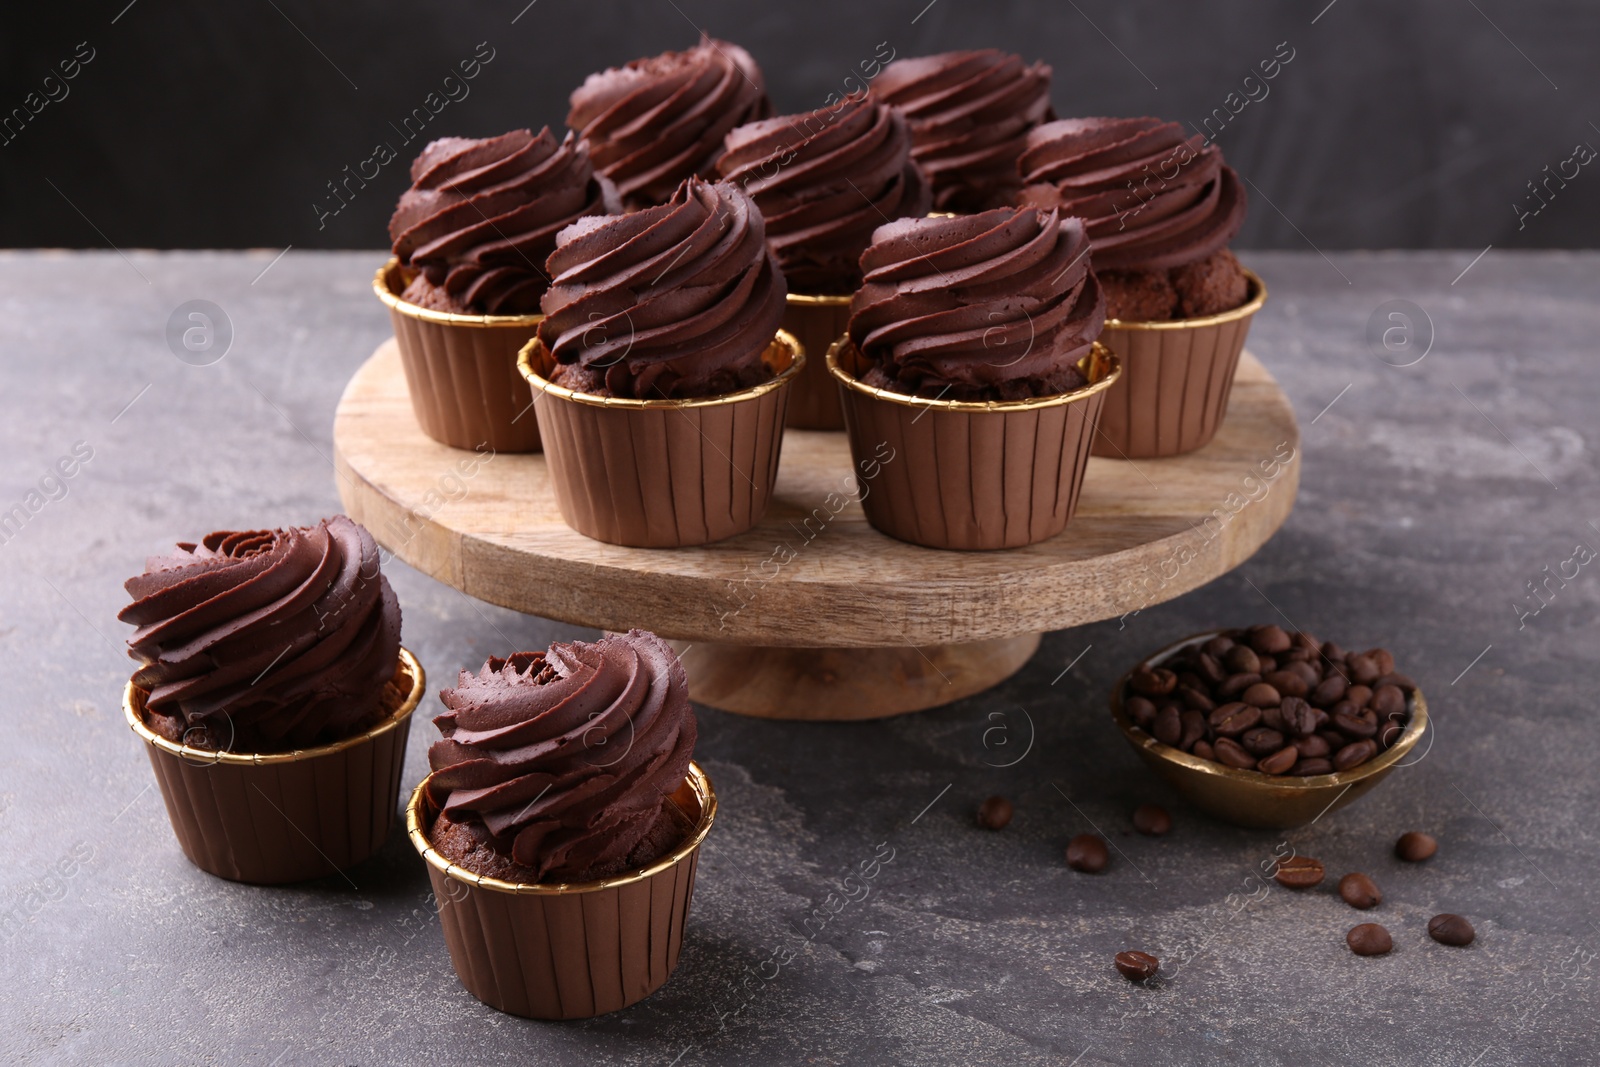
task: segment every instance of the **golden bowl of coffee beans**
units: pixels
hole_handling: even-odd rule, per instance
[[[1141,758],[1199,809],[1221,820],[1247,827],[1290,828],[1310,823],[1364,795],[1407,757],[1427,728],[1426,702],[1415,682],[1397,670],[1392,654],[1382,648],[1354,652],[1272,624],[1195,635],[1155,653],[1122,677],[1110,697],[1113,718]]]

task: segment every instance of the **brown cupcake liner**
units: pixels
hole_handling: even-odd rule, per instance
[[[451,962],[464,988],[484,1003],[503,1012],[536,1019],[580,1019],[619,1010],[647,997],[663,985],[676,967],[697,869],[698,851],[715,818],[717,803],[711,781],[697,764],[691,762],[688,776],[672,799],[696,824],[675,850],[644,869],[596,882],[569,884],[522,884],[481,876],[456,864],[432,849],[426,834],[437,814],[426,779],[415,789],[406,812],[410,841],[426,861]]]
[[[1237,364],[1255,313],[1263,306],[1267,292],[1259,277],[1246,269],[1251,296],[1243,306],[1217,315],[1169,322],[1128,322],[1108,320],[1099,340],[1121,358],[1124,378],[1107,395],[1093,447],[1093,455],[1128,459],[1173,456],[1196,450],[1210,442],[1224,420]]]
[[[142,718],[147,693],[129,681],[124,693],[124,711],[131,728],[144,740],[173,828],[184,854],[198,867],[222,878],[254,884],[281,884],[331,875],[368,858],[384,843],[396,819],[400,779],[411,718],[424,692],[425,673],[411,653],[402,647],[393,686],[396,692],[392,714],[378,725],[356,736],[316,748],[269,754],[222,752],[175,743],[151,731]]]
[[[535,333],[543,315],[496,316],[455,314],[423,308],[399,299],[411,276],[393,257],[377,273],[373,286],[380,300],[388,306],[415,415],[422,430],[433,439],[455,448],[476,449],[486,446],[498,453],[538,452],[541,446],[529,386],[516,369],[517,353]]]
[[[828,369],[844,387],[844,412],[864,510],[873,527],[896,539],[932,548],[970,550],[1014,548],[1047,540],[1063,530],[1074,513],[1103,399],[1121,374],[1117,358],[1098,344],[1077,364],[1090,385],[1059,396],[1004,402],[957,402],[919,398],[867,386],[859,380],[866,362],[846,336],[827,352]]]
[[[758,523],[768,505],[779,462],[786,402],[792,383],[802,373],[806,358],[792,336],[780,329],[764,356],[776,376],[754,387],[727,395],[673,400],[619,399],[575,391],[548,381],[553,359],[537,337],[523,348],[518,366],[535,390],[537,419],[546,448],[548,469],[563,518],[573,529],[596,540],[634,547],[661,548],[708,544],[742,533]]]
[[[789,293],[781,326],[794,336],[807,356],[807,362],[791,388],[785,425],[797,429],[839,431],[845,426],[838,384],[829,373],[823,356],[837,339],[846,332],[850,313],[851,296],[809,295]]]

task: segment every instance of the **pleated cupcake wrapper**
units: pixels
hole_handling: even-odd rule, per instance
[[[846,332],[850,313],[850,296],[811,296],[789,293],[781,326],[795,337],[807,357],[807,363],[791,388],[785,425],[799,429],[836,431],[845,428],[839,385],[828,372],[824,356],[833,343]]]
[[[931,548],[970,550],[1013,548],[1044,541],[1063,531],[1075,510],[1104,396],[1120,374],[1117,358],[1097,344],[1078,364],[1090,384],[1072,393],[1030,400],[986,403],[925,400],[873,388],[858,381],[865,362],[848,338],[841,338],[828,353],[829,370],[844,386],[844,413],[864,509],[869,523],[890,537]]]
[[[717,805],[710,779],[692,762],[688,776],[673,799],[696,823],[683,842],[664,858],[641,870],[598,882],[566,885],[528,885],[481,877],[434,852],[426,835],[437,812],[425,779],[414,793],[406,815],[411,842],[427,862],[447,948],[461,984],[479,1000],[503,1012],[536,1019],[588,1018],[622,1009],[650,995],[667,981],[678,961],[698,863],[698,851],[714,820]]]
[[[396,682],[404,697],[384,722],[358,736],[312,749],[257,755],[192,748],[169,741],[150,730],[142,718],[146,692],[129,682],[124,695],[124,711],[131,727],[144,740],[178,843],[189,860],[205,871],[227,879],[254,884],[281,884],[331,875],[369,857],[382,846],[395,823],[401,773],[411,718],[423,694],[426,676],[411,653],[401,649]]]
[[[389,309],[415,415],[424,433],[443,444],[462,449],[492,448],[495,452],[522,453],[539,451],[541,446],[529,386],[516,369],[517,353],[535,333],[543,315],[477,316],[436,312],[399,299],[409,278],[393,258],[377,274],[373,288]]]
[[[575,392],[547,380],[553,360],[537,338],[525,347],[518,365],[531,384],[550,475],[563,518],[574,530],[597,540],[626,546],[657,548],[707,544],[742,533],[758,523],[768,505],[780,457],[785,407],[792,382],[803,372],[805,358],[792,336],[780,329],[764,356],[777,377],[754,387],[724,396],[678,400],[629,400]]]
[[[1214,316],[1166,323],[1124,323],[1108,320],[1099,340],[1122,359],[1123,377],[1106,398],[1099,431],[1092,446],[1094,455],[1129,459],[1173,456],[1197,450],[1211,441],[1225,418],[1235,372],[1253,317],[1265,301],[1265,287],[1254,273],[1246,271],[1250,286],[1250,300],[1240,308]]]

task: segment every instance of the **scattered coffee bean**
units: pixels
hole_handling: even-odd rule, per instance
[[[1280,775],[1288,773],[1295,765],[1299,757],[1297,749],[1291,745],[1283,748],[1277,752],[1260,759],[1257,764],[1256,769],[1264,773],[1274,775]]]
[[[1130,675],[1123,697],[1128,718],[1162,743],[1234,767],[1272,775],[1313,776],[1353,770],[1399,741],[1410,720],[1409,699],[1416,685],[1394,669],[1393,655],[1381,648],[1353,653],[1304,633],[1290,633],[1273,624],[1221,633],[1198,645],[1188,646],[1159,664],[1144,664]]]
[[[1159,961],[1156,956],[1140,951],[1124,951],[1115,956],[1114,963],[1117,970],[1130,981],[1143,982],[1156,975],[1159,969]]]
[[[1257,763],[1256,758],[1248,753],[1244,748],[1228,737],[1218,737],[1212,744],[1216,760],[1230,767],[1242,770],[1254,769]]]
[[[1437,942],[1457,947],[1469,945],[1475,938],[1475,929],[1467,919],[1457,914],[1444,913],[1435,916],[1429,921],[1428,928],[1429,935]]]
[[[1069,867],[1085,873],[1098,873],[1106,867],[1109,857],[1106,843],[1099,835],[1091,833],[1082,833],[1071,839],[1066,850],[1066,861]]]
[[[1339,894],[1344,901],[1353,907],[1365,910],[1376,906],[1382,902],[1382,895],[1375,883],[1367,875],[1360,873],[1349,873],[1340,880],[1338,887]]]
[[[1169,813],[1162,807],[1152,804],[1143,804],[1136,808],[1132,817],[1133,825],[1138,832],[1150,836],[1158,836],[1166,834],[1171,828],[1172,822]]]
[[[1381,925],[1374,923],[1364,923],[1351,928],[1346,935],[1346,941],[1352,952],[1360,956],[1371,956],[1385,954],[1392,950],[1393,944],[1389,932]]]
[[[1296,855],[1284,858],[1277,863],[1274,875],[1275,880],[1285,887],[1297,889],[1311,888],[1323,880],[1325,872],[1322,863],[1314,858]]]
[[[1437,850],[1437,841],[1430,835],[1422,832],[1412,831],[1401,835],[1395,846],[1395,854],[1399,859],[1409,862],[1421,862],[1433,856]]]
[[[980,826],[992,830],[1000,830],[1007,826],[1012,819],[1014,810],[1011,802],[1004,797],[996,795],[988,797],[980,805],[977,812],[977,821]]]

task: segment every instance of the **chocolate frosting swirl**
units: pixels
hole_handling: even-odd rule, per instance
[[[663,203],[689,175],[710,176],[724,137],[734,127],[772,114],[761,71],[748,52],[736,45],[703,35],[699,44],[688,50],[633,60],[623,67],[592,74],[571,95],[567,124],[581,135],[597,168],[614,182],[630,208]]]
[[[925,176],[911,157],[911,133],[902,115],[859,94],[847,97],[840,104],[803,114],[767,119],[736,128],[727,137],[716,168],[723,177],[740,185],[752,196],[765,218],[767,237],[791,289],[811,294],[850,293],[862,281],[858,258],[870,242],[873,230],[887,220],[927,214],[932,195]]]
[[[697,733],[683,666],[663,640],[648,632],[633,629],[626,635],[609,635],[597,642],[555,643],[545,652],[519,652],[506,659],[490,658],[478,674],[462,671],[456,688],[440,692],[447,711],[434,720],[445,737],[430,748],[431,792],[445,814],[456,821],[479,820],[520,865],[551,881],[581,881],[598,869],[615,871],[651,830],[666,800],[685,780]]]
[[[1246,195],[1236,172],[1224,164],[1221,151],[1198,134],[1187,137],[1179,124],[1148,117],[1071,119],[1048,123],[1030,132],[1019,166],[1026,184],[1020,202],[1085,218],[1098,270],[1165,270],[1202,260],[1225,247],[1242,226],[1246,210]]]
[[[586,218],[563,230],[547,265],[554,281],[544,298],[539,336],[561,365],[556,379],[571,388],[629,398],[694,397],[736,391],[771,376],[761,359],[777,330],[786,294],[784,278],[766,244],[763,216],[747,194],[729,182],[707,183],[691,177],[667,203],[622,216]]]
[[[402,196],[388,226],[394,253],[403,265],[418,267],[429,286],[410,286],[405,298],[440,309],[479,314],[534,314],[549,282],[542,265],[554,246],[557,232],[579,216],[620,213],[621,203],[609,181],[595,176],[585,148],[569,133],[559,144],[546,126],[536,136],[524,128],[490,139],[446,138],[431,142],[411,165],[412,185]]]
[[[862,260],[866,281],[852,301],[848,335],[873,365],[864,382],[905,393],[951,400],[1009,400],[1068,392],[1085,384],[1074,364],[1088,353],[1105,320],[1105,299],[1090,269],[1089,244],[1081,220],[1028,208],[1002,208],[967,217],[904,219],[879,228]]]
[[[176,741],[239,752],[264,752],[315,745],[346,737],[382,718],[382,692],[397,670],[401,619],[398,602],[381,571],[377,546],[367,530],[342,515],[311,526],[267,531],[225,531],[209,534],[199,544],[179,543],[172,554],[148,559],[145,572],[124,584],[133,601],[117,617],[139,627],[129,642],[131,656],[143,664],[132,680],[148,692],[147,715]]]
[[[936,211],[972,212],[1011,204],[1020,184],[1016,166],[1028,130],[1052,116],[1049,99],[1051,68],[1042,62],[1027,66],[1018,56],[989,49],[903,59],[890,63],[873,83],[872,94],[903,112],[908,117],[915,142],[913,155],[932,180]]]

